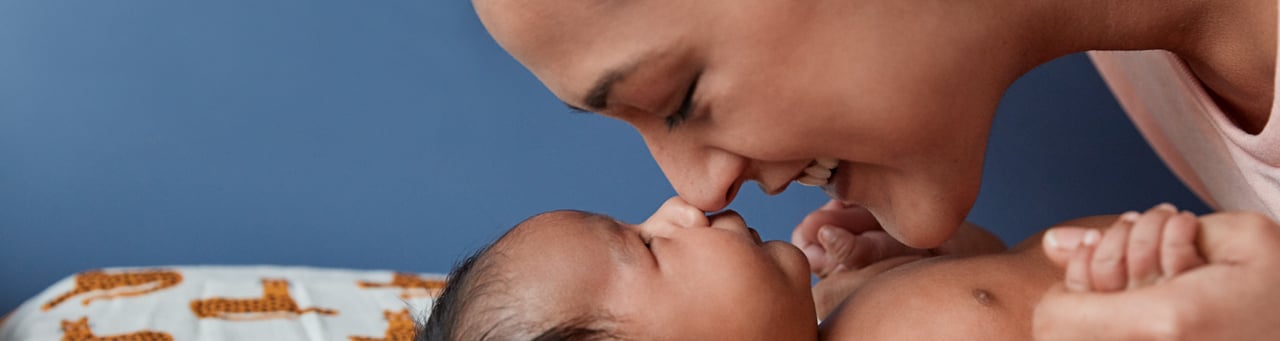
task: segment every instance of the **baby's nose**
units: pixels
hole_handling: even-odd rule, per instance
[[[679,197],[672,197],[666,201],[650,218],[646,220],[645,224],[661,222],[668,222],[680,227],[702,227],[709,226],[709,222],[704,212],[691,205]]]

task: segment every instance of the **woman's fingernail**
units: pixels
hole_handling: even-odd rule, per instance
[[[1086,233],[1086,229],[1074,228],[1056,228],[1049,231],[1046,235],[1045,241],[1048,246],[1054,249],[1063,250],[1074,250],[1080,245]]]
[[[1160,204],[1156,206],[1157,209],[1162,210],[1169,212],[1177,212],[1177,208],[1173,205],[1169,203],[1165,202]]]

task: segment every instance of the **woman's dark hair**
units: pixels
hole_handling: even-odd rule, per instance
[[[502,258],[501,252],[492,253],[496,241],[463,260],[453,268],[448,276],[444,290],[434,301],[428,319],[420,324],[415,337],[416,341],[510,340],[523,335],[537,335],[530,339],[537,341],[570,340],[609,340],[620,339],[606,329],[593,326],[604,325],[607,319],[591,315],[583,315],[556,323],[540,332],[523,330],[532,325],[547,325],[543,323],[511,323],[517,320],[528,320],[534,322],[542,322],[528,317],[514,316],[501,317],[495,316],[480,316],[484,314],[498,315],[510,310],[505,308],[477,310],[476,302],[485,296],[500,294],[505,281],[495,260]],[[521,302],[505,302],[508,306],[521,304]],[[498,242],[512,234],[508,231]]]

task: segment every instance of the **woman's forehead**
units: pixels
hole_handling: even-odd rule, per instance
[[[475,4],[481,20],[497,42],[565,102],[581,105],[580,99],[586,96],[594,82],[611,71],[623,69],[635,64],[639,58],[672,48],[671,43],[683,28],[671,23],[671,16],[651,15],[653,8],[662,4],[653,2],[589,0],[477,0]]]
[[[579,49],[590,46],[594,37],[610,34],[614,25],[607,24],[619,21],[614,17],[616,11],[589,4],[614,1],[578,0],[478,0],[474,2],[477,13],[489,33],[505,48],[522,61],[531,52],[542,54],[570,49],[576,45]]]

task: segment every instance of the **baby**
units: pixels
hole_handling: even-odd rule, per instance
[[[418,339],[432,340],[595,340],[599,339],[686,340],[1030,339],[1032,312],[1041,295],[1053,285],[1064,282],[1064,271],[1041,253],[1038,238],[1032,238],[1005,252],[971,256],[940,256],[886,259],[862,268],[829,275],[824,281],[856,281],[838,302],[820,302],[836,308],[818,324],[806,257],[790,243],[775,241],[765,242],[732,210],[710,216],[674,197],[642,224],[626,224],[606,216],[576,211],[554,211],[529,218],[454,269]],[[1204,262],[1195,250],[1196,217],[1164,204],[1141,214],[1133,212],[1120,216],[1084,218],[1069,222],[1072,226],[1099,227],[1110,224],[1106,232],[1090,231],[1079,243],[1098,259],[1072,259],[1066,269],[1067,287],[1073,290],[1120,290],[1136,288],[1174,275]],[[1154,231],[1157,249],[1134,248],[1128,241],[1149,238]],[[1125,263],[1125,252],[1141,252],[1143,264]],[[1118,251],[1119,267],[1111,267],[1110,259]],[[1145,269],[1143,274],[1125,276],[1138,268]]]

